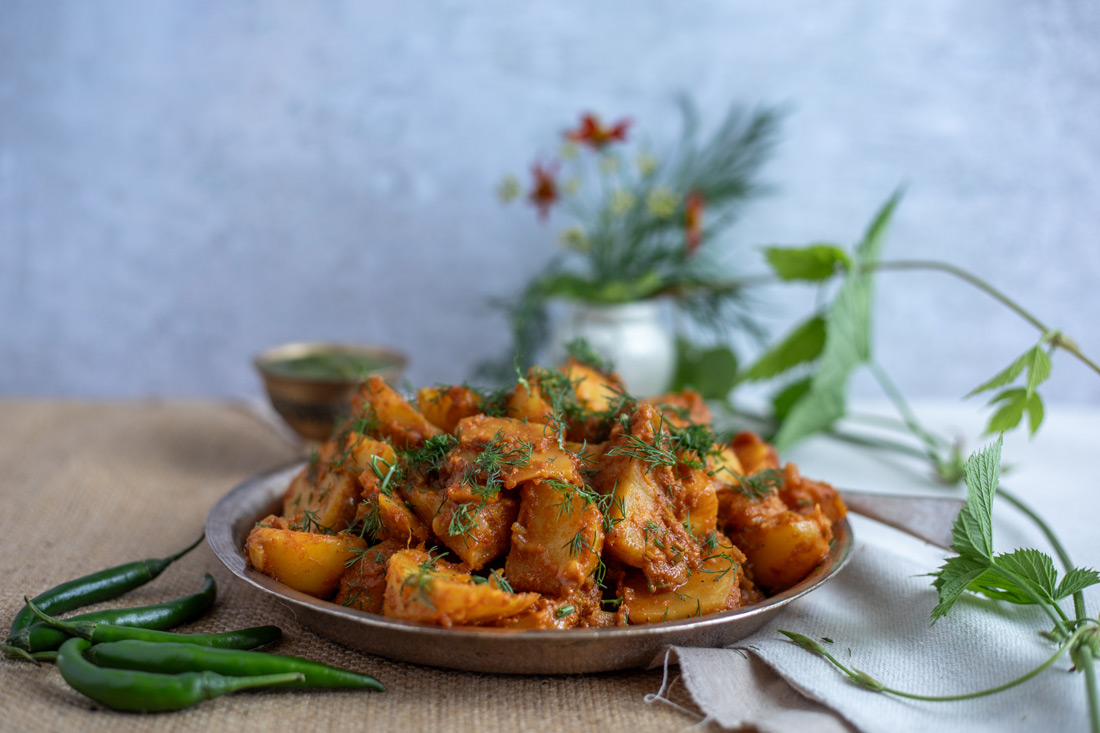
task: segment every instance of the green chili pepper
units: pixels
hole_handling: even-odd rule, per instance
[[[272,625],[247,628],[228,632],[205,634],[187,634],[111,624],[101,621],[86,621],[60,620],[43,613],[33,601],[27,601],[28,606],[42,622],[70,636],[83,638],[95,644],[129,640],[139,640],[151,642],[169,642],[232,649],[250,649],[276,641],[281,637],[281,628]]]
[[[216,595],[216,585],[213,578],[207,573],[203,589],[198,593],[165,603],[126,609],[114,609],[84,614],[67,619],[67,623],[90,622],[104,622],[118,626],[128,626],[149,629],[169,629],[197,619],[212,606]],[[10,656],[26,656],[23,652],[32,653],[57,649],[68,637],[66,633],[39,621],[27,627],[8,639],[8,644],[0,644],[0,648]]]
[[[166,558],[142,560],[121,565],[68,581],[40,594],[32,599],[44,611],[51,614],[59,614],[77,608],[112,599],[149,582],[160,574],[170,565],[201,543],[204,537],[200,536],[197,541],[180,552]],[[25,606],[16,616],[11,626],[9,638],[34,622],[34,615]]]
[[[94,645],[86,655],[98,666],[172,674],[190,672],[209,671],[228,676],[247,676],[293,672],[300,672],[304,679],[279,686],[295,687],[365,689],[384,691],[384,686],[374,677],[295,657],[256,652],[203,647],[186,644],[129,640]]]
[[[88,661],[82,654],[91,644],[86,640],[72,637],[61,646],[56,661],[59,671],[71,687],[95,701],[114,710],[137,712],[158,712],[184,709],[204,700],[240,690],[299,682],[304,675],[297,673],[289,673],[242,677],[229,677],[210,672],[192,672],[175,675],[100,668]]]

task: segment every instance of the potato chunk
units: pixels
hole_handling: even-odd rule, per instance
[[[392,540],[386,540],[369,548],[351,563],[340,578],[338,593],[332,602],[345,606],[377,614],[381,614],[386,583],[385,578],[389,558],[397,551],[405,548],[405,544]]]
[[[619,590],[630,623],[649,623],[676,620],[734,609],[740,605],[742,579],[745,556],[726,539],[722,538],[711,553],[693,573],[684,584],[674,589],[659,591],[650,590],[646,578],[634,572],[620,586]]]
[[[352,418],[366,421],[370,434],[386,438],[399,448],[403,448],[420,444],[426,439],[440,433],[440,429],[433,425],[415,408],[377,376],[373,376],[363,386],[352,402]]]
[[[733,542],[744,552],[752,566],[755,581],[773,594],[798,582],[827,556],[832,535],[830,521],[816,506],[805,516],[787,509],[774,488],[762,496],[747,495],[736,488],[730,488],[722,492],[720,515]]]
[[[781,498],[790,509],[804,515],[810,515],[815,507],[819,507],[832,524],[838,522],[846,516],[847,510],[837,491],[829,484],[808,479],[800,475],[797,467],[789,462],[783,469],[783,485],[779,492]]]
[[[433,559],[427,552],[419,550],[401,550],[392,554],[388,565],[382,614],[389,617],[445,626],[485,624],[515,615],[527,609],[539,599],[536,593],[511,593],[500,588],[493,581],[479,583],[470,575],[449,564]]]
[[[779,463],[778,456],[773,446],[765,442],[755,433],[743,432],[736,435],[730,443],[743,469],[743,475],[751,475],[766,469],[779,469]]]
[[[482,413],[482,400],[472,389],[462,386],[446,387],[423,388],[418,392],[417,399],[418,407],[427,420],[444,432],[453,433],[456,426],[461,419]]]
[[[333,442],[324,445],[311,461],[293,480],[283,496],[283,515],[300,524],[302,517],[309,513],[313,523],[335,531],[346,529],[353,523],[360,490],[355,476],[338,463],[340,453]]]
[[[601,461],[600,470],[592,482],[600,493],[612,495],[607,512],[609,529],[604,543],[609,555],[622,563],[642,570],[650,584],[659,588],[674,588],[685,582],[691,569],[700,560],[698,543],[684,527],[686,517],[679,517],[667,490],[678,484],[669,466],[649,464],[637,455],[637,444],[653,445],[655,438],[653,425],[659,419],[654,407],[641,404],[631,424],[629,433],[617,428]]]
[[[432,521],[432,530],[441,541],[454,552],[473,570],[479,570],[508,551],[511,534],[511,527],[518,512],[518,502],[512,497],[503,496],[485,503],[475,502],[463,503],[448,499],[443,502]]]
[[[465,474],[465,468],[471,464],[484,471],[484,466],[492,462],[499,473],[500,482],[504,488],[511,489],[521,483],[536,480],[548,480],[577,485],[582,483],[576,455],[568,450],[558,447],[557,436],[544,425],[526,423],[508,418],[477,416],[459,421],[456,433],[461,442],[458,450],[453,452],[454,456],[463,458],[464,464],[450,466],[448,470],[450,475]]]
[[[579,588],[598,565],[603,544],[603,517],[593,499],[574,485],[533,481],[522,485],[519,514],[511,530],[511,546],[505,566],[506,577],[515,589],[560,596]]]
[[[345,563],[367,547],[367,543],[359,537],[347,534],[329,535],[292,530],[286,520],[269,517],[255,527],[246,539],[246,554],[253,567],[294,589],[317,597],[328,598],[334,594],[345,569]]]

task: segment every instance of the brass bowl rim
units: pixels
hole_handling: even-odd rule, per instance
[[[320,353],[337,353],[368,357],[385,362],[384,366],[370,372],[381,373],[392,371],[402,371],[408,367],[408,356],[403,352],[387,347],[368,344],[357,344],[342,342],[312,341],[299,341],[282,344],[262,351],[253,358],[253,364],[265,381],[290,382],[306,384],[343,384],[352,385],[363,381],[363,377],[307,377],[275,372],[269,368],[273,362]]]

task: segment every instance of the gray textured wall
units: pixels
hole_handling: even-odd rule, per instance
[[[785,141],[769,172],[780,193],[755,207],[733,235],[744,247],[747,270],[759,267],[758,243],[854,239],[875,207],[902,181],[909,187],[887,250],[890,256],[943,258],[981,271],[1096,354],[1100,346],[1100,6],[1088,0],[898,0],[891,2],[541,2],[298,2],[1,0],[0,10],[0,394],[93,396],[242,395],[259,392],[248,358],[261,347],[292,339],[325,338],[388,343],[410,352],[415,382],[464,379],[474,361],[504,349],[503,319],[485,309],[485,297],[509,294],[553,252],[556,237],[525,210],[500,208],[491,191],[504,172],[518,171],[583,109],[630,116],[657,138],[676,129],[671,94],[689,89],[712,118],[732,99],[791,104]],[[903,389],[917,396],[957,397],[1030,344],[1034,334],[980,295],[935,275],[889,275],[881,287],[877,348]],[[1100,380],[1064,357],[1056,361],[1050,396],[1100,403]],[[777,328],[796,308],[783,293],[772,293]]]

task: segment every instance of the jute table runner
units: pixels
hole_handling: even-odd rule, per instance
[[[248,414],[220,404],[82,404],[47,402],[0,402],[0,549],[4,580],[0,594],[0,622],[6,630],[25,594],[32,596],[62,581],[133,559],[165,556],[189,544],[199,533],[211,505],[242,479],[295,458],[294,451]],[[273,650],[372,673],[389,687],[386,693],[288,691],[245,693],[213,700],[185,712],[153,716],[119,714],[99,708],[69,688],[51,665],[37,668],[27,662],[0,661],[0,729],[72,731],[286,729],[508,732],[527,730],[681,730],[695,721],[667,705],[645,705],[643,697],[661,687],[661,670],[564,677],[502,677],[424,668],[364,655],[328,641],[299,626],[287,610],[236,582],[204,545],[148,585],[111,604],[144,606],[198,591],[205,571],[218,580],[218,602],[210,614],[187,631],[218,631],[258,624],[279,624],[286,636]]]

